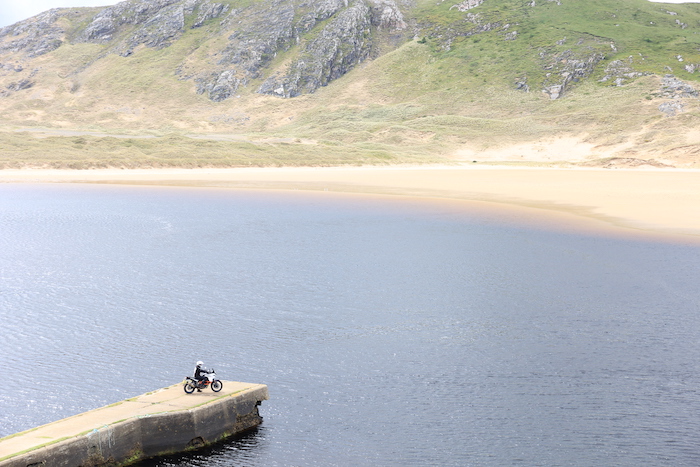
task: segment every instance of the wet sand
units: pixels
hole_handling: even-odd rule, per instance
[[[92,183],[213,187],[375,195],[417,198],[430,202],[491,212],[510,219],[569,229],[597,231],[615,235],[642,236],[696,243],[700,243],[700,171],[664,169],[658,170],[630,170],[486,167],[417,166],[411,167],[257,168],[225,169],[55,170],[0,170],[0,183]]]

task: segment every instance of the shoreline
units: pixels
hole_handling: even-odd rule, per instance
[[[629,237],[642,237],[686,243],[700,244],[700,171],[671,169],[624,169],[620,170],[579,168],[514,168],[502,166],[366,166],[362,167],[305,167],[205,169],[109,169],[75,170],[37,169],[0,170],[0,183],[76,183],[215,188],[253,190],[287,190],[338,194],[387,196],[415,199],[442,205],[485,212],[510,220],[552,228]]]

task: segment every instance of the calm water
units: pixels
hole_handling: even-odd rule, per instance
[[[180,381],[200,358],[223,378],[269,385],[271,399],[262,404],[263,426],[243,438],[193,455],[143,463],[150,466],[395,465],[700,465],[700,248],[542,231],[406,201],[191,189],[66,186],[0,185],[0,348],[6,384],[0,395],[0,437]]]

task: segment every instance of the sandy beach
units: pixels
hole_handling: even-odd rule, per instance
[[[593,231],[611,235],[646,237],[685,242],[700,243],[700,171],[686,170],[628,170],[488,167],[462,166],[416,166],[410,167],[370,167],[290,168],[93,170],[0,170],[0,183],[90,183],[211,187],[236,189],[291,190],[310,192],[357,194],[411,198],[453,207],[485,212],[519,222],[534,223],[549,228]]]

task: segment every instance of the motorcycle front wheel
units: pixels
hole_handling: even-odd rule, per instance
[[[219,380],[215,380],[211,383],[211,387],[212,391],[217,392],[221,391],[221,390],[223,386],[222,382]]]
[[[195,388],[190,381],[188,381],[184,383],[184,391],[185,393],[190,394],[194,392]]]

